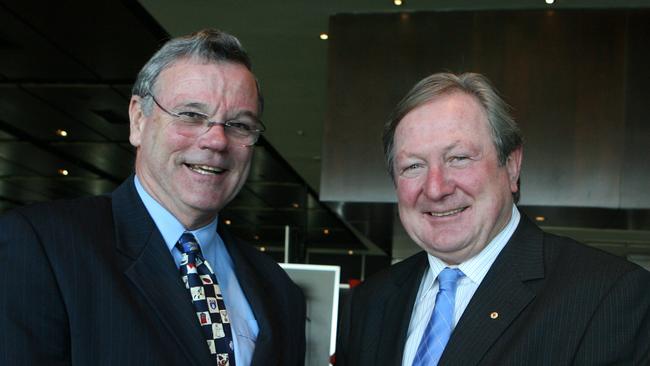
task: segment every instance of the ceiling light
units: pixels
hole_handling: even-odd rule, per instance
[[[223,222],[227,225],[231,225],[232,221],[231,223],[231,220],[227,219]]]
[[[67,137],[68,134],[66,130],[58,129],[55,131],[56,135],[57,135],[61,137]]]
[[[550,4],[549,5],[554,3],[556,1],[554,0],[545,0],[546,4]]]
[[[401,6],[403,2],[401,1],[403,0],[395,0],[393,1],[394,5],[399,6]]]
[[[65,169],[58,169],[58,173],[61,175],[66,176],[69,174],[69,171]]]
[[[330,230],[328,228],[324,228],[326,229],[323,229],[323,233],[324,235],[328,235],[330,234]]]
[[[258,249],[262,252],[265,252],[266,251],[266,247],[262,246]]]
[[[293,204],[292,202],[292,207],[297,209],[298,208],[301,206],[299,204],[294,202]]]
[[[348,255],[353,255],[354,253],[354,251],[352,250],[348,250]]]
[[[320,37],[321,40],[327,40],[329,37],[327,33],[321,33],[319,37]]]
[[[545,217],[543,216],[536,216],[535,219],[535,221],[541,222],[545,221]]]

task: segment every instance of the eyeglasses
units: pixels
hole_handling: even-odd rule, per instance
[[[208,132],[214,125],[223,125],[226,136],[233,141],[244,146],[253,146],[258,140],[260,135],[266,129],[263,123],[252,115],[246,115],[240,116],[236,119],[219,122],[209,120],[209,116],[194,110],[189,110],[173,112],[168,110],[161,105],[152,94],[148,94],[144,97],[150,96],[156,105],[164,112],[174,118],[173,123],[178,134],[192,138],[200,136]]]

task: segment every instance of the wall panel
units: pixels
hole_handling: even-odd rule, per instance
[[[643,10],[593,10],[529,11],[487,11],[431,12],[395,14],[344,14],[333,16],[330,21],[329,80],[329,105],[324,132],[323,164],[321,178],[321,199],[336,201],[369,201],[390,202],[395,200],[392,184],[385,171],[380,140],[382,126],[395,104],[418,80],[434,72],[446,70],[457,72],[475,71],[485,74],[513,107],[513,112],[525,135],[524,163],[522,175],[522,204],[532,205],[629,208],[650,208],[650,196],[641,191],[650,183],[648,117],[648,91],[650,55],[647,45],[650,27],[650,12]]]

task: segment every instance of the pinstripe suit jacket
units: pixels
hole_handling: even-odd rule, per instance
[[[568,239],[545,233],[523,215],[519,226],[488,272],[459,321],[438,365],[650,365],[650,273],[631,263]],[[353,291],[343,311],[337,349],[337,366],[400,365],[411,315],[421,278],[428,265],[426,254],[421,252],[393,266],[388,271],[370,279]],[[496,311],[499,315],[495,320],[489,315]]]
[[[17,209],[2,216],[0,222],[0,365],[215,365],[210,356],[186,290],[171,256],[160,234],[137,194],[131,177],[111,195],[36,205]],[[305,341],[304,337],[305,305],[301,291],[274,262],[246,244],[238,241],[223,229],[218,228],[233,260],[235,271],[260,327],[252,365],[300,365],[304,363]]]

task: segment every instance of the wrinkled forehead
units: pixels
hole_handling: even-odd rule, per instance
[[[156,78],[153,88],[153,94],[157,96],[169,92],[175,93],[179,92],[190,93],[201,91],[200,88],[224,88],[222,91],[240,95],[245,98],[254,98],[256,102],[255,111],[260,115],[262,110],[262,101],[258,81],[245,64],[239,62],[208,60],[194,57],[180,59],[164,68]]]
[[[394,140],[400,130],[411,129],[424,129],[443,132],[452,129],[469,133],[483,135],[493,143],[494,139],[488,112],[477,96],[457,88],[453,88],[445,92],[433,95],[422,95],[420,100],[414,101],[412,106],[401,118],[395,128]]]
[[[172,86],[167,84],[172,84],[181,79],[195,75],[201,77],[207,77],[204,72],[204,70],[213,70],[211,69],[221,70],[238,66],[245,68],[250,72],[243,64],[227,61],[208,60],[197,57],[187,57],[177,59],[165,66],[156,77],[153,84],[153,92],[156,93],[161,91],[161,89]]]

